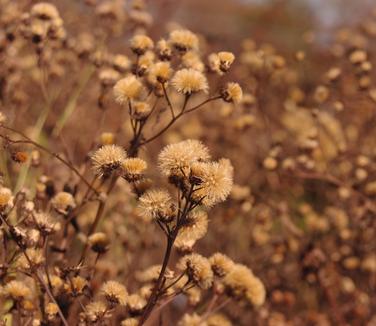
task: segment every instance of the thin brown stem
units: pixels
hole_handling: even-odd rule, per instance
[[[38,281],[43,287],[52,302],[55,303],[58,309],[58,314],[62,321],[65,326],[69,326],[67,321],[64,316],[58,304],[50,290],[48,285],[44,282],[43,278],[40,274],[38,270],[34,270],[33,263],[29,256],[28,255],[23,245],[19,242],[17,238],[13,237],[13,233],[9,232],[11,237],[22,252],[26,259],[30,267]],[[12,227],[4,217],[0,214],[0,218],[2,222],[6,225],[8,229],[11,229]]]
[[[167,244],[165,253],[162,265],[161,271],[159,275],[158,279],[154,287],[151,295],[149,299],[139,323],[140,326],[142,326],[149,317],[155,305],[156,305],[160,295],[160,291],[163,284],[164,277],[170,258],[175,238],[169,237],[167,239]]]
[[[182,211],[178,211],[176,218],[176,225],[169,233],[167,237],[167,243],[161,270],[159,276],[150,296],[146,306],[140,320],[140,326],[143,325],[150,316],[159,299],[164,293],[163,289],[165,281],[165,272],[168,266],[173,246],[179,231],[184,222],[186,217],[189,213],[192,208],[191,196],[193,192],[193,187],[192,185],[188,193],[185,197],[185,203],[184,207]]]
[[[201,320],[204,320],[209,317],[211,313],[213,309],[213,308],[219,297],[218,294],[214,294],[211,299],[206,309],[204,314],[201,316]]]
[[[186,275],[185,271],[182,273],[173,281],[167,286],[163,289],[163,292],[165,292],[180,281],[184,276],[185,275]]]
[[[206,104],[210,102],[218,99],[221,98],[220,96],[209,98],[201,103],[189,109],[186,109],[187,104],[190,97],[188,94],[185,98],[183,106],[181,111],[170,120],[169,123],[158,132],[154,135],[139,144],[142,146],[146,144],[151,142],[159,137],[164,133],[178,120],[184,115],[192,112],[200,108]]]
[[[25,138],[25,140],[13,140],[8,137],[8,136],[0,134],[0,137],[11,143],[23,143],[30,144],[36,147],[54,157],[64,164],[65,165],[74,173],[89,187],[97,194],[98,194],[96,190],[95,190],[81,173],[72,165],[71,164],[56,153],[50,151],[50,150],[36,142],[31,139],[21,132],[14,129],[10,127],[7,127],[3,125],[0,125],[1,128],[11,131]]]
[[[203,321],[213,314],[217,312],[226,306],[231,300],[231,298],[228,298],[214,308],[211,305],[210,310],[207,311],[201,319]],[[213,304],[214,305],[215,301]]]
[[[96,229],[101,219],[105,209],[106,200],[100,200],[99,204],[93,224],[91,225],[87,235],[86,238],[87,240],[96,230]],[[84,262],[88,247],[88,241],[86,240],[85,244],[84,246],[80,257],[79,264],[83,264]],[[107,196],[113,189],[115,185],[117,180],[117,176],[113,175],[115,176],[112,176],[110,184],[106,193]]]
[[[166,90],[165,83],[160,83],[162,87],[164,95],[170,109],[172,117],[173,119],[175,116],[175,115],[173,107]]]
[[[197,105],[185,111],[185,113],[189,113],[194,111],[200,108],[204,105],[210,102],[221,98],[221,96],[216,96],[214,97],[208,98],[208,99]]]

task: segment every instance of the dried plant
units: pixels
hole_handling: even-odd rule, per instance
[[[268,43],[261,37],[227,40],[217,43],[207,26],[188,29],[167,19],[156,10],[161,4],[157,2],[110,0],[58,1],[0,0],[0,137],[2,148],[0,155],[0,325],[140,325],[219,326],[242,325],[373,325],[375,321],[375,198],[376,193],[374,135],[376,93],[373,70],[375,52],[376,16],[372,12],[357,26],[343,27],[330,36],[330,44],[322,44],[312,31],[305,33],[299,47]],[[267,11],[282,10],[278,5],[267,4]],[[173,9],[178,4],[168,3],[164,9]]]

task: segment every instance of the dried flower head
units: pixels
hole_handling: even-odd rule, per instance
[[[139,215],[143,217],[148,220],[157,219],[165,222],[169,221],[173,218],[175,213],[175,209],[170,195],[167,191],[163,190],[158,190],[152,189],[147,191],[140,197],[139,202],[138,209]]]
[[[18,243],[20,243],[24,246],[26,246],[27,242],[28,242],[29,238],[27,230],[24,229],[20,227],[16,226],[17,227],[11,227],[10,230],[12,237],[16,239]]]
[[[140,121],[144,120],[148,117],[151,112],[151,108],[149,104],[147,102],[141,101],[136,101],[138,102],[134,102],[132,106],[133,107],[133,111],[132,116],[133,118]]]
[[[139,324],[139,320],[136,318],[128,318],[126,319],[121,322],[121,326],[138,326]]]
[[[100,71],[98,76],[101,83],[103,87],[112,86],[120,79],[120,73],[117,71],[113,69],[109,68],[105,68]]]
[[[238,83],[230,82],[221,90],[221,96],[224,101],[229,102],[239,103],[242,99],[243,92],[239,84]]]
[[[34,43],[39,43],[46,38],[48,31],[48,25],[41,21],[33,21],[30,27],[30,32]]]
[[[143,160],[139,158],[128,158],[123,161],[122,165],[123,175],[124,179],[128,181],[128,182],[132,182],[140,180],[142,177],[144,172],[147,168],[147,163]]]
[[[60,17],[58,12],[55,6],[51,4],[45,3],[40,3],[33,6],[31,10],[30,20],[30,30],[33,38],[31,39],[36,43],[40,42],[43,37],[48,37],[54,40],[63,40],[66,36],[66,32],[63,27],[63,21]],[[41,38],[34,38],[39,35]]]
[[[180,175],[185,172],[188,177],[190,167],[196,162],[202,161],[206,161],[210,159],[209,151],[207,147],[197,140],[187,140],[178,143],[167,145],[160,153],[158,157],[159,166],[163,174],[167,176],[176,175]]]
[[[352,64],[360,64],[365,61],[367,60],[367,53],[363,50],[356,50],[351,53],[350,54],[349,59]]]
[[[273,157],[268,156],[268,157],[265,158],[263,162],[263,167],[266,169],[271,171],[276,169],[278,165],[278,160]]]
[[[127,56],[119,54],[118,54],[114,56],[112,63],[114,68],[120,72],[124,73],[125,72],[130,69],[131,65],[131,62]]]
[[[62,290],[64,286],[64,282],[63,281],[59,276],[55,275],[49,275],[49,279],[54,293],[58,293]],[[48,280],[46,275],[44,280],[47,284],[48,282]]]
[[[126,289],[123,285],[116,281],[106,281],[101,288],[101,292],[104,296],[106,300],[110,305],[111,306],[122,305],[126,305],[127,301],[128,293]]]
[[[193,287],[191,286],[183,290],[188,300],[189,305],[193,307],[197,306],[201,301],[203,296],[203,292],[205,292],[200,288],[196,286]]]
[[[23,163],[27,162],[28,158],[29,158],[29,154],[27,152],[23,151],[16,151],[12,153],[11,157],[14,162],[19,163]]]
[[[0,111],[0,124],[2,124],[6,122],[7,118],[7,117],[4,113]]]
[[[114,92],[115,99],[118,103],[122,105],[124,104],[129,100],[136,100],[140,98],[143,92],[144,87],[142,83],[133,75],[130,75],[126,77],[119,80],[115,85],[113,90]]]
[[[27,312],[31,312],[36,310],[35,309],[36,307],[34,302],[30,299],[22,300],[20,304],[22,308],[23,309]]]
[[[152,293],[153,289],[153,285],[151,283],[143,285],[143,286],[139,289],[138,294],[146,300],[148,300],[150,297]],[[169,292],[169,289],[166,291]],[[168,276],[167,278],[169,278]]]
[[[191,95],[192,93],[196,93],[202,91],[207,92],[209,87],[207,80],[204,74],[196,70],[191,68],[187,69],[182,69],[176,72],[171,82],[175,89],[179,92],[186,95]]]
[[[170,45],[165,39],[162,39],[157,42],[157,46],[156,46],[159,59],[163,61],[168,61],[171,59],[172,55],[172,49]]]
[[[147,12],[142,10],[130,10],[128,14],[129,15],[129,19],[137,25],[147,27],[151,26],[153,22],[153,18],[150,13]]]
[[[187,250],[193,247],[194,244],[200,239],[204,237],[207,232],[208,224],[208,220],[207,213],[203,211],[199,210],[195,210],[188,215],[185,223],[180,229],[175,241],[175,246],[180,249]]]
[[[11,298],[16,301],[20,301],[30,297],[32,293],[29,287],[27,287],[25,283],[21,281],[13,280],[12,280],[5,285],[4,290],[3,292],[5,296]]]
[[[108,236],[105,233],[101,232],[97,232],[89,236],[88,241],[89,244],[91,249],[95,252],[99,254],[103,254],[103,253],[107,252],[109,243],[110,243]]]
[[[230,161],[226,159],[222,159],[217,162],[197,162],[192,165],[190,178],[194,180],[198,187],[193,194],[194,199],[206,206],[211,207],[218,203],[223,201],[227,198],[231,191],[233,183],[233,168]]]
[[[10,189],[5,187],[1,187],[0,190],[0,210],[3,210],[7,208],[11,208],[13,206],[13,202],[14,198]]]
[[[59,228],[59,224],[55,221],[53,219],[50,215],[44,212],[38,212],[33,214],[33,217],[36,228],[45,236],[53,233]]]
[[[266,295],[264,286],[260,280],[255,276],[249,268],[245,266],[240,264],[236,264],[228,274],[224,277],[223,282],[228,293],[235,298],[241,300],[245,300],[252,304],[252,305],[259,306],[263,304],[265,300],[265,295]]]
[[[113,172],[120,168],[125,159],[127,155],[125,150],[121,146],[115,145],[104,145],[96,151],[94,153],[91,157],[94,169],[99,176],[107,177]]]
[[[214,314],[208,317],[206,321],[207,322],[207,326],[232,326],[232,324],[230,320],[225,316],[222,314],[216,313],[218,314]]]
[[[46,305],[45,310],[45,312],[50,320],[56,317],[58,313],[59,309],[59,308],[55,303],[51,302],[50,302]]]
[[[220,52],[217,54],[219,62],[219,67],[222,72],[227,72],[230,68],[235,59],[234,53],[222,51],[224,52]]]
[[[145,299],[141,296],[137,294],[133,294],[129,296],[128,297],[127,302],[127,306],[130,312],[135,315],[139,315],[143,310],[145,307],[147,303]]]
[[[72,296],[75,297],[82,295],[83,295],[84,290],[87,288],[88,284],[87,280],[84,278],[80,276],[76,276],[67,280],[64,286],[65,291]]]
[[[21,269],[23,270],[27,270],[39,267],[44,263],[45,259],[45,258],[41,249],[29,248],[25,250],[25,254],[20,255],[16,262],[16,266]]]
[[[52,198],[51,203],[52,207],[59,213],[63,215],[67,215],[76,205],[74,197],[70,193],[66,192],[59,192]]]
[[[31,9],[31,15],[36,18],[42,20],[49,20],[58,19],[59,15],[58,11],[54,5],[46,2],[42,2],[35,4]]]
[[[32,247],[34,247],[38,245],[41,239],[41,233],[36,229],[30,228],[26,230],[27,235],[26,242],[27,246]]]
[[[178,263],[178,267],[180,270],[185,271],[190,279],[198,286],[203,289],[207,289],[211,287],[213,280],[213,273],[208,259],[198,254],[194,253],[194,254],[187,255],[181,258]]]
[[[330,95],[330,91],[329,90],[326,86],[320,85],[315,89],[314,96],[314,98],[317,103],[321,104],[325,102],[328,99]]]
[[[114,144],[115,140],[115,136],[114,133],[110,132],[103,132],[100,136],[100,143],[103,145],[110,145]]]
[[[96,301],[89,303],[85,308],[85,317],[88,322],[92,323],[96,323],[101,320],[103,320],[108,312],[108,308],[106,304],[104,302],[100,301]]]
[[[195,34],[188,30],[175,30],[170,33],[169,38],[169,42],[178,50],[182,52],[184,52],[192,49],[197,50],[199,45],[199,41],[197,36]]]
[[[146,5],[145,0],[133,0],[132,2],[131,0],[131,5],[133,9],[138,10],[144,10],[146,9]]]
[[[234,263],[229,257],[221,253],[214,253],[209,259],[210,264],[213,271],[216,276],[223,277],[225,276],[231,271],[235,264]]]
[[[149,282],[153,282],[157,280],[159,276],[162,266],[160,265],[153,265],[142,271],[140,271],[136,272],[136,278],[141,282],[145,283]],[[174,273],[170,270],[166,269],[165,275],[166,279],[170,279],[174,277]]]
[[[340,76],[342,72],[340,68],[336,67],[333,67],[329,69],[326,74],[326,78],[331,82],[337,81]]]
[[[134,65],[134,73],[138,75],[138,76],[142,76],[151,68],[154,63],[155,59],[155,55],[154,52],[150,51],[147,51],[146,53],[139,57],[138,62],[137,60],[137,65]]]
[[[154,45],[154,43],[152,39],[145,35],[134,35],[130,41],[130,46],[133,52],[137,54],[137,55],[141,55],[145,53],[148,50],[152,49]]]
[[[374,254],[370,254],[363,259],[361,263],[361,269],[365,271],[367,271],[371,273],[375,273],[376,271],[376,255]]]
[[[185,313],[180,321],[179,320],[178,326],[207,326],[206,320],[205,322],[202,318],[202,317],[195,313],[191,314],[186,313],[186,315]]]
[[[185,68],[189,68],[193,69],[202,73],[204,73],[205,67],[204,63],[202,61],[200,56],[197,52],[193,51],[188,51],[181,57],[182,65]]]
[[[172,70],[171,66],[169,62],[161,61],[162,62],[158,62],[153,65],[152,66],[150,70],[150,77],[152,81],[155,80],[161,83],[165,83],[166,82],[170,79],[172,74]]]
[[[220,67],[220,62],[217,53],[210,53],[212,54],[208,55],[207,62],[208,60],[208,68],[213,72],[215,72],[221,75],[224,73],[220,70],[219,65]]]

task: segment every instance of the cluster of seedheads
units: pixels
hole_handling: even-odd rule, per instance
[[[183,117],[218,100],[233,104],[242,101],[242,90],[238,83],[230,82],[211,88],[211,84],[227,75],[235,59],[231,52],[215,52],[203,59],[198,35],[181,27],[171,30],[166,38],[155,41],[146,32],[153,20],[142,1],[133,1],[128,7],[120,1],[86,1],[86,5],[101,21],[103,29],[95,29],[96,36],[86,33],[75,35],[69,30],[55,5],[45,2],[33,4],[4,2],[0,4],[13,19],[0,15],[5,34],[0,34],[1,56],[5,61],[1,103],[2,107],[0,133],[4,150],[0,199],[1,237],[3,249],[1,255],[1,313],[3,322],[18,325],[142,325],[156,318],[181,295],[192,306],[205,305],[202,313],[187,313],[182,309],[179,325],[231,325],[230,320],[218,311],[232,301],[255,307],[263,305],[266,294],[263,284],[246,265],[237,264],[223,253],[214,253],[208,258],[195,252],[194,245],[206,235],[209,226],[208,211],[214,206],[226,200],[233,186],[233,167],[229,159],[212,160],[207,147],[200,141],[192,139],[173,142],[163,148],[158,157],[158,167],[164,179],[164,188],[156,185],[142,151],[151,142],[160,138]],[[78,98],[71,98],[59,114],[55,107],[60,100],[58,86],[50,82],[64,79],[82,65],[86,66],[85,78],[78,83],[84,85],[95,74],[98,87],[90,91],[90,97],[96,101],[100,117],[89,120],[101,132],[105,118],[115,108],[127,113],[124,125],[117,130],[98,133],[82,159],[71,157],[70,150],[65,151],[64,131],[73,113]],[[32,73],[27,78],[36,84],[43,107],[37,124],[31,131],[12,114],[12,107],[28,105],[27,90],[19,76],[25,73],[10,57],[26,53]],[[128,54],[112,54],[102,43],[110,35],[119,33],[124,26],[130,26]],[[159,261],[148,255],[148,244],[142,244],[149,231],[160,245],[166,243],[163,256]],[[56,123],[49,135],[56,138],[56,148],[39,140],[53,114]],[[128,262],[138,255],[144,255],[147,262],[140,265]],[[21,87],[18,94],[10,94],[9,87]],[[122,272],[110,269],[117,261]],[[63,172],[59,178],[51,169]],[[124,221],[118,226],[119,215]],[[119,131],[125,140],[120,140]]]

